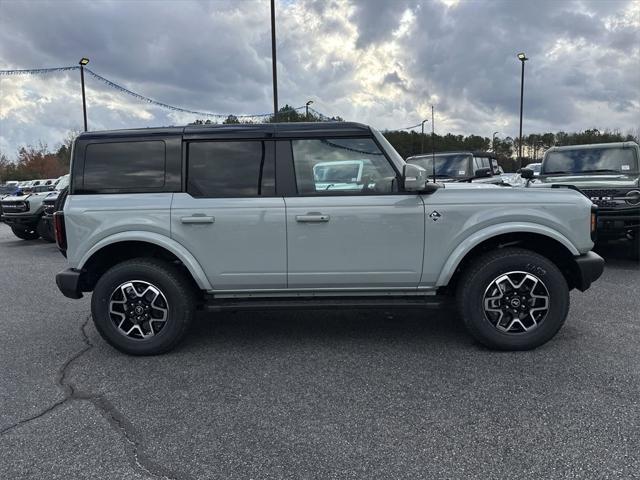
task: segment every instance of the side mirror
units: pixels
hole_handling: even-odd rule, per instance
[[[485,167],[475,170],[474,175],[476,177],[487,177],[491,176],[492,172],[490,167]]]
[[[427,179],[427,173],[425,169],[417,165],[411,164],[405,164],[402,177],[405,191],[417,192],[424,191]]]
[[[529,180],[533,178],[534,178],[534,172],[532,169],[526,168],[522,168],[520,172],[521,177],[524,179]]]

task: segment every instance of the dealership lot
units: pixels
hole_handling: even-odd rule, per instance
[[[470,339],[451,311],[381,310],[243,313],[201,316],[186,341],[176,351],[160,357],[136,358],[119,354],[100,339],[89,319],[89,302],[65,299],[56,289],[52,276],[66,264],[52,243],[18,240],[0,223],[0,477],[5,478],[450,478],[640,478],[640,269],[638,263],[626,260],[613,249],[602,252],[608,263],[603,277],[586,293],[572,292],[572,307],[566,326],[552,341],[535,351],[500,353],[481,348]]]

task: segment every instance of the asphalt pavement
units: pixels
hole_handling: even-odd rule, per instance
[[[16,239],[5,225],[0,223],[0,479],[90,479],[522,479],[526,478],[597,479],[640,478],[640,267],[613,249],[603,251],[608,261],[604,275],[587,293],[572,292],[570,316],[561,332],[549,343],[531,352],[494,352],[477,345],[466,333],[452,311],[380,310],[203,314],[179,349],[160,357],[136,358],[122,355],[103,342],[90,321],[88,300],[67,300],[57,290],[53,277],[66,263],[53,244]]]

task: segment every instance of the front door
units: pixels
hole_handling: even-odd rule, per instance
[[[217,140],[213,141],[195,141],[184,144],[187,151],[187,192],[174,194],[171,211],[172,237],[189,250],[203,268],[215,290],[263,289],[278,289],[286,287],[286,232],[284,199],[275,195],[275,180],[274,146],[272,141],[254,140]]]
[[[298,195],[285,196],[287,224],[288,262],[288,288],[370,289],[416,288],[420,280],[424,245],[424,203],[419,195],[398,192],[398,175],[385,155],[372,138],[292,139],[291,148]]]

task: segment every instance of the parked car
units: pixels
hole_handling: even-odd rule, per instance
[[[183,337],[197,308],[216,310],[349,307],[431,306],[455,299],[468,331],[480,342],[492,348],[515,350],[535,348],[553,337],[567,317],[570,289],[585,290],[601,275],[604,261],[591,250],[595,233],[595,207],[581,193],[568,189],[516,189],[483,184],[426,182],[428,173],[418,165],[405,163],[379,131],[355,122],[195,126],[83,133],[74,142],[70,187],[63,209],[53,215],[58,246],[68,258],[69,268],[56,275],[57,286],[66,297],[77,298],[90,291],[92,318],[100,335],[115,348],[133,355],[159,354],[174,348]],[[362,163],[362,174],[340,176],[340,183],[351,188],[329,189],[317,178],[331,161],[341,168],[355,160]]]
[[[409,164],[419,165],[426,170],[430,178],[433,178],[433,163],[435,159],[435,176],[438,181],[443,182],[464,181],[482,183],[488,183],[501,184],[502,180],[496,158],[494,153],[488,152],[440,152],[433,154],[426,154],[409,157],[405,160]]]
[[[9,196],[14,195],[19,192],[19,188],[16,183],[8,182],[4,185],[0,185],[0,222],[4,221],[3,220],[1,200]]]
[[[45,226],[42,219],[44,209],[43,202],[46,197],[51,193],[51,187],[46,185],[34,185],[31,183],[27,186],[21,187],[12,195],[6,196],[0,200],[3,221],[9,226],[17,237],[26,240],[33,240],[46,235]]]
[[[56,189],[43,199],[43,213],[42,220],[43,226],[41,229],[40,234],[43,239],[50,242],[55,242],[55,234],[53,228],[53,215],[56,210],[56,205],[60,196],[61,192],[68,188],[70,175],[65,175],[53,181]]]
[[[640,251],[640,148],[636,142],[619,142],[614,143],[553,147],[545,152],[539,177],[530,183],[530,187],[566,186],[578,188],[598,207],[598,241],[606,241],[625,238],[630,241],[633,256],[638,256]]]

